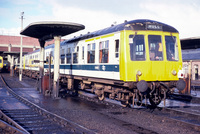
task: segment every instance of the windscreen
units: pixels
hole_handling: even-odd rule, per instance
[[[178,47],[176,39],[176,37],[172,36],[165,36],[166,48],[167,60],[170,61],[178,61],[179,60],[178,51]]]
[[[146,60],[145,47],[144,39],[144,35],[129,35],[129,39],[130,51],[130,56],[132,61],[142,61]]]

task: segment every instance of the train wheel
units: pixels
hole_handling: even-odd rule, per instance
[[[152,106],[156,106],[159,105],[162,100],[161,96],[155,95],[151,95],[149,98],[149,100]]]
[[[130,107],[132,105],[127,101],[121,101],[122,108],[123,107]]]
[[[73,90],[72,93],[73,96],[78,96],[78,90]]]
[[[104,93],[103,93],[99,95],[98,98],[101,102],[102,101],[106,98],[105,97]]]

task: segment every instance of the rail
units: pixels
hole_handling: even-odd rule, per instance
[[[5,81],[2,75],[1,74],[1,79],[6,86],[7,89],[9,93],[13,95],[16,98],[28,106],[33,110],[40,114],[41,115],[46,117],[51,120],[56,122],[60,125],[64,127],[69,127],[74,131],[72,132],[79,133],[84,133],[91,134],[95,134],[95,132],[93,132],[93,131],[86,128],[85,127],[78,124],[67,119],[55,114],[48,111],[31,102],[25,98],[16,94],[8,85]]]

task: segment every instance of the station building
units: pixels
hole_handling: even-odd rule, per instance
[[[190,73],[191,75],[191,80],[200,80],[200,37],[195,37],[191,38],[181,39],[182,54],[183,64],[183,70],[184,78],[187,78]]]
[[[4,35],[0,35],[0,56],[2,56],[5,58],[3,59],[9,60],[8,53],[12,53],[13,54],[14,52],[15,56],[15,57],[19,57],[20,53],[21,41],[21,36],[14,36]],[[27,52],[31,52],[40,48],[40,45],[38,39],[30,37],[27,37],[23,36],[22,41],[23,51],[23,55],[29,53]],[[50,40],[52,41],[46,42],[45,46],[49,45],[54,43],[54,40]]]
[[[21,41],[21,37],[19,36],[12,36],[4,35],[0,35],[0,55],[1,55],[5,52],[20,52]],[[26,53],[30,52],[34,50],[39,49],[39,45],[40,47],[38,40],[30,37],[23,37],[23,52]]]

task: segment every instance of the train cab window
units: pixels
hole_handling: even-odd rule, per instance
[[[179,60],[178,53],[178,47],[176,39],[176,37],[172,36],[165,36],[166,49],[167,59],[169,61],[178,61]]]
[[[99,43],[99,63],[108,63],[109,61],[109,40],[105,41],[103,41]]]
[[[149,52],[150,60],[153,61],[163,60],[163,48],[161,40],[161,36],[159,35],[150,35],[148,36],[149,48]]]
[[[67,48],[67,52],[66,56],[67,58],[67,62],[68,64],[71,63],[71,48]]]
[[[129,39],[130,51],[130,56],[132,61],[144,61],[146,58],[145,50],[144,35],[129,35]]]
[[[93,44],[88,44],[88,49],[87,53],[88,59],[88,63],[95,63],[95,43],[91,43]]]
[[[119,39],[115,40],[115,58],[118,58],[119,56]]]

